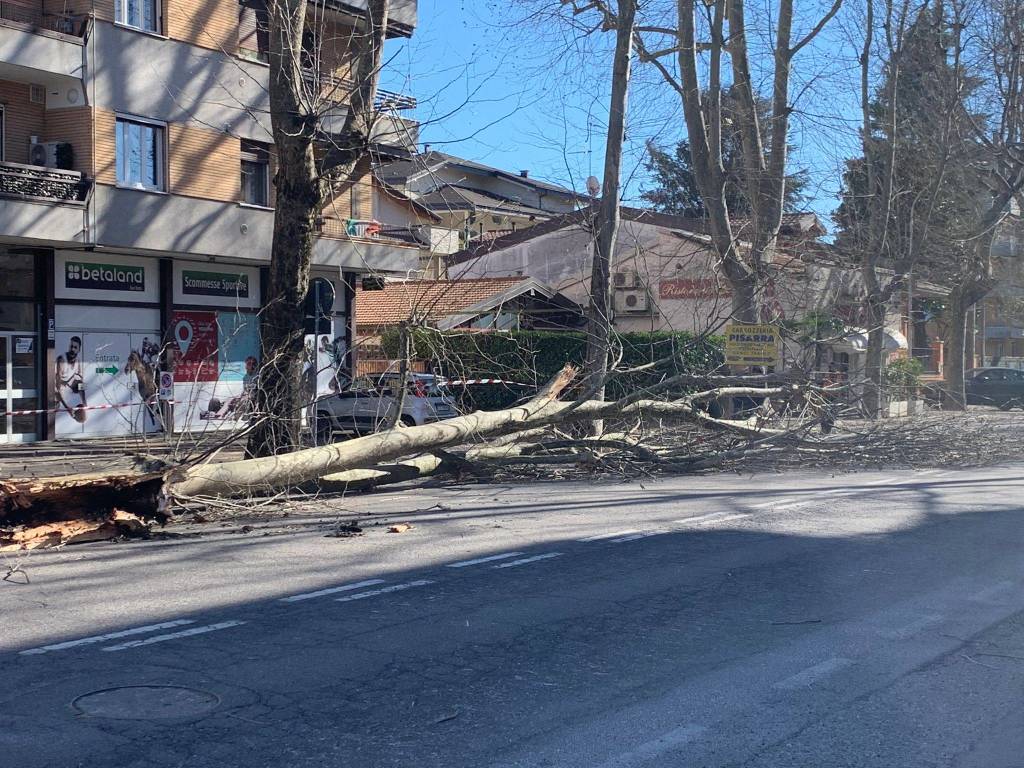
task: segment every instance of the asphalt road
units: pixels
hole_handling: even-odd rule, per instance
[[[311,516],[256,520],[251,530],[145,543],[91,545],[6,561],[23,567],[31,583],[0,582],[0,765],[15,767],[411,767],[848,766],[1002,768],[1024,765],[1024,465],[970,472],[934,470],[832,476],[814,473],[669,479],[651,482],[472,486],[363,496],[344,501],[347,516],[415,524],[400,535],[378,525],[359,538],[325,538],[323,520],[335,514],[326,503]]]

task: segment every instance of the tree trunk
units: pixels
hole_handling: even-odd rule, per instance
[[[595,250],[592,266],[587,333],[587,353],[586,357],[587,389],[591,396],[603,399],[610,347],[611,315],[610,268],[614,258],[616,241],[620,218],[619,209],[620,176],[631,67],[636,8],[636,0],[620,0],[616,31],[616,46],[613,63],[612,82],[601,200],[595,224],[596,235]],[[595,430],[600,432],[600,424],[595,424]]]
[[[874,294],[868,296],[865,303],[868,337],[863,386],[863,400],[865,413],[870,418],[875,419],[881,415],[884,404],[884,389],[883,385],[885,336],[885,303],[880,296]]]
[[[324,60],[318,51],[303,53],[308,0],[271,0],[267,3],[269,35],[269,94],[271,126],[277,160],[275,179],[275,211],[270,270],[261,317],[261,359],[255,396],[254,423],[246,449],[252,456],[271,456],[293,450],[300,444],[301,417],[308,400],[303,385],[304,341],[302,308],[309,286],[312,255],[317,235],[316,220],[321,213],[329,183],[318,162],[332,144],[340,158],[332,173],[336,182],[351,185],[365,158],[389,10],[389,0],[370,0],[363,15],[361,29],[348,39],[351,77],[356,84],[349,96],[349,106],[343,130],[329,140],[320,133],[320,115],[329,105],[320,94],[320,71],[312,72],[314,85],[309,85],[303,71],[303,59]],[[326,59],[335,59],[336,50]]]
[[[950,294],[947,306],[948,317],[944,341],[943,377],[945,384],[942,394],[942,410],[960,411],[966,409],[965,384],[965,341],[967,322],[967,315],[972,306],[965,302],[962,287],[956,285]]]
[[[308,289],[316,219],[322,203],[323,192],[314,152],[316,117],[308,98],[304,98],[301,59],[307,7],[306,0],[273,0],[268,3],[270,119],[277,158],[275,185],[275,210],[270,272],[261,319],[261,359],[256,397],[255,418],[260,419],[249,436],[248,451],[251,455],[266,456],[292,450],[299,444],[301,415],[304,404],[302,374],[304,350],[302,306]]]

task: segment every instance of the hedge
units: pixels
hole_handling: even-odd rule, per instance
[[[429,329],[416,329],[413,333],[413,358],[428,360],[431,370],[450,379],[497,378],[526,385],[522,387],[492,385],[469,387],[465,394],[466,406],[487,409],[507,407],[550,380],[567,362],[582,366],[585,360],[586,342],[584,333],[531,331],[472,333],[443,333]],[[643,372],[613,378],[607,389],[607,397],[618,397],[627,392],[658,383],[668,376],[689,372],[706,372],[721,365],[723,340],[719,337],[697,338],[688,332],[618,333],[614,343],[621,346],[622,358],[619,368],[632,368],[667,358],[672,359]],[[382,334],[381,343],[386,356],[397,358],[399,349],[399,331],[390,329]]]

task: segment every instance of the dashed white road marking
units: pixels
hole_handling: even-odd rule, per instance
[[[160,635],[102,648],[101,650],[106,652],[117,651],[154,644],[171,640],[193,636],[221,630],[245,624],[245,621],[237,620],[230,620],[214,624],[195,627],[178,632]]]
[[[682,525],[699,524],[707,522],[713,522],[725,518],[731,518],[735,516],[728,513],[729,512],[721,512],[708,513],[687,518],[683,518],[672,521],[673,523]],[[749,516],[753,513],[737,513],[743,516]]]
[[[700,525],[706,525],[719,523],[742,519],[748,518],[752,516],[751,513],[737,513],[733,514],[729,514],[722,516],[702,521],[701,521]]]
[[[894,640],[904,640],[912,637],[925,629],[942,621],[944,617],[937,614],[933,614],[918,618],[918,619],[900,627],[878,632],[882,637]]]
[[[591,542],[615,538],[636,533],[639,533],[634,529],[620,531],[595,535],[577,540],[579,542]]]
[[[774,684],[775,689],[788,690],[793,690],[810,686],[821,679],[853,664],[852,660],[841,657],[833,657],[782,680]]]
[[[695,724],[688,724],[674,729],[651,741],[644,743],[601,764],[599,768],[624,768],[649,760],[693,741],[701,736],[708,728]]]
[[[371,579],[345,585],[318,590],[313,592],[298,594],[283,598],[280,598],[280,602],[291,603],[353,590],[384,583],[383,579]]]
[[[509,558],[518,556],[523,554],[523,552],[509,552],[507,553],[499,554],[480,558],[452,563],[447,565],[448,568],[462,568]]]
[[[1004,580],[982,590],[969,598],[973,602],[987,603],[995,601],[1001,594],[1014,587],[1014,583],[1008,580]]]
[[[752,506],[756,509],[761,509],[770,507],[775,506],[781,504],[787,504],[796,500],[792,498],[782,498],[774,500],[757,504]]]
[[[493,566],[493,568],[500,569],[519,566],[560,556],[564,553],[558,552],[551,552],[517,560]]]
[[[20,655],[35,655],[103,642],[109,640],[157,631],[192,624],[194,620],[180,619],[151,625],[147,625],[110,633],[82,638],[21,651]]]
[[[379,595],[386,594],[435,583],[433,580],[422,579],[410,582],[392,585],[379,589],[362,592],[334,599],[338,602],[348,602],[367,598]]]
[[[664,534],[668,532],[664,530],[656,530],[654,531],[648,531],[634,534],[611,540],[611,543],[622,543]]]
[[[828,489],[820,491],[809,491],[809,493],[818,493],[821,495],[833,495],[840,494],[844,495],[849,494],[856,493],[856,489],[838,488]]]
[[[900,478],[886,478],[884,479],[871,481],[865,484],[867,485],[885,485],[900,482]]]

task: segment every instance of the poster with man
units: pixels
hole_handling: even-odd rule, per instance
[[[62,431],[80,432],[88,414],[82,363],[82,338],[78,335],[61,334],[66,338],[57,347],[65,350],[56,357],[54,384],[55,382],[55,397],[58,409],[57,415],[58,433]]]

